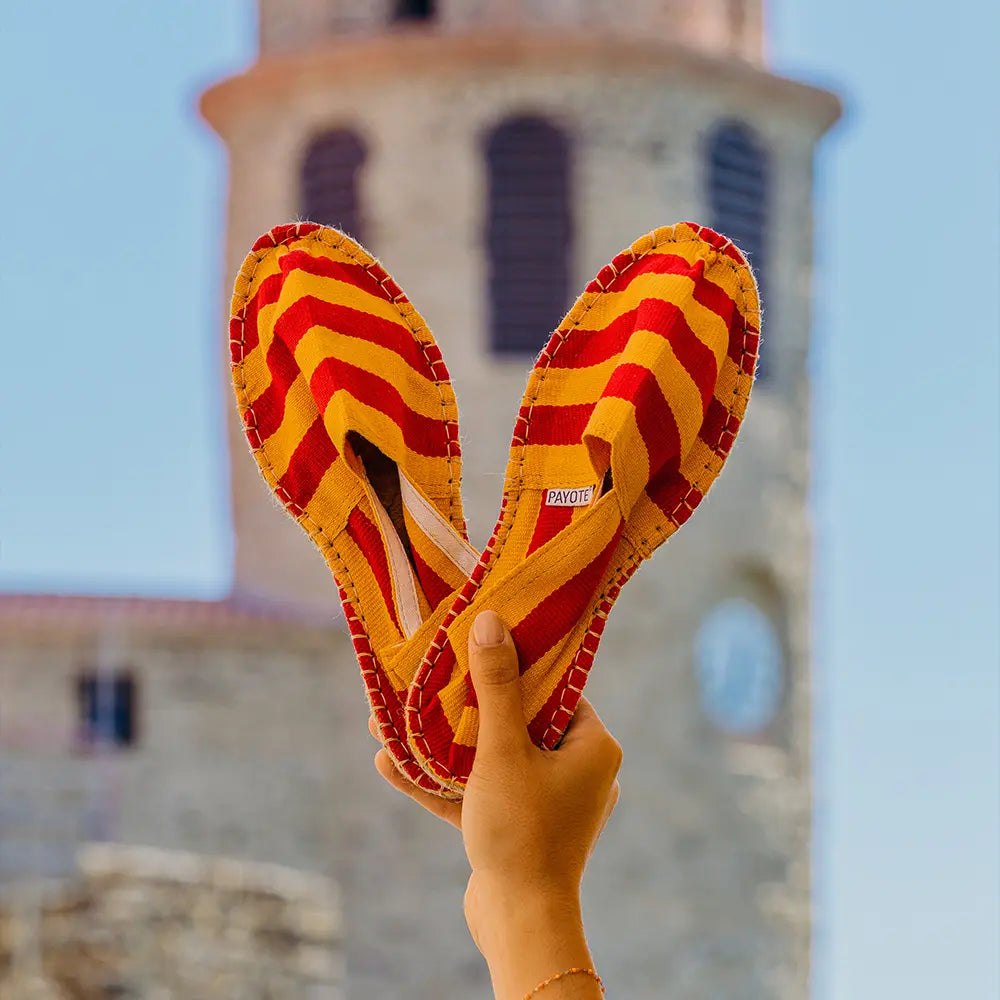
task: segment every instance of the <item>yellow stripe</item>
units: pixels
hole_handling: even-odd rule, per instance
[[[255,266],[253,279],[248,297],[252,298],[266,278],[281,273],[280,260],[289,252],[288,248],[283,247],[274,249],[258,251],[259,262]]]
[[[522,467],[517,465],[523,487],[534,489],[561,487],[587,486],[595,483],[597,477],[592,467],[587,446],[582,443],[561,446],[551,445],[527,445],[524,449],[525,459]],[[505,489],[511,488],[505,483]]]
[[[306,381],[299,374],[289,388],[281,424],[278,428],[264,443],[274,473],[279,479],[286,472],[292,455],[319,412]]]
[[[396,324],[409,336],[414,335],[395,305],[379,292],[369,292],[347,282],[328,277],[313,275],[296,268],[289,273],[282,286],[278,300],[262,307],[258,312],[258,346],[246,354],[246,358],[259,352],[263,358],[274,336],[274,326],[281,314],[305,295],[312,296],[331,304],[349,307]],[[265,279],[281,272],[280,259],[287,251],[271,254],[260,264],[251,289],[251,299]],[[338,263],[352,263],[351,259],[336,249],[323,245],[322,255]],[[317,257],[317,245],[314,241],[302,240],[293,245],[291,249],[301,249]]]
[[[725,292],[736,304],[737,311],[743,318],[757,309],[756,295],[748,274],[746,270],[740,272],[734,268],[728,258],[721,258],[718,263],[706,269],[705,279],[722,288]],[[724,259],[730,263],[723,263]]]
[[[704,419],[701,395],[692,377],[676,356],[670,343],[660,335],[649,331],[637,330],[630,339],[625,352],[599,365],[583,369],[549,369],[536,398],[536,405],[583,405],[595,403],[601,396],[615,368],[622,363],[636,363],[652,371],[662,394],[669,404],[678,424],[684,451],[689,447]]]
[[[674,240],[662,243],[648,252],[645,257],[668,256],[679,256],[690,264],[694,263],[699,259],[704,258],[711,248],[699,238],[685,238],[688,233],[693,237],[693,232],[689,229],[675,227]],[[641,266],[641,261],[635,266]]]
[[[618,354],[602,363],[585,368],[577,369],[548,368],[535,399],[535,405],[575,405],[593,403],[599,398],[616,366],[621,362],[622,356]],[[662,342],[662,338],[652,334],[646,335]]]
[[[564,670],[569,664],[586,633],[590,620],[591,605],[568,635],[526,670],[522,677],[522,698],[524,711],[529,720],[537,714],[552,695]]]
[[[727,410],[731,410],[737,417],[742,417],[746,406],[746,397],[749,392],[752,381],[751,377],[742,373],[735,362],[727,357],[721,368],[715,389],[715,396]]]
[[[279,301],[262,307],[259,311],[257,324],[258,336],[258,343],[253,349],[244,353],[244,363],[264,364],[267,350],[273,339],[273,324],[283,307]]]
[[[437,545],[433,543],[409,515],[408,511],[404,509],[408,536],[413,549],[426,564],[453,590],[459,589],[466,582],[467,574],[463,573],[450,559],[446,558]]]
[[[645,488],[649,478],[649,460],[646,446],[637,426],[634,406],[631,401],[607,396],[597,403],[585,430],[585,435],[591,434],[612,444],[611,458],[614,487],[619,496],[624,510],[629,510],[640,492]]]
[[[679,468],[681,475],[702,492],[706,492],[721,470],[724,460],[702,440],[698,437]]]
[[[302,526],[313,533],[318,530],[322,533],[313,539],[321,549],[338,541],[338,536],[345,526],[351,510],[363,502],[364,494],[360,479],[348,466],[347,462],[342,457],[335,460],[325,472],[313,497],[306,507],[310,524]]]
[[[526,489],[521,494],[517,507],[517,515],[506,541],[502,556],[508,565],[514,560],[514,564],[521,559],[528,548],[540,513],[542,493],[533,489]],[[516,597],[516,595],[505,595],[505,608],[506,602]],[[533,591],[537,595],[537,590]]]
[[[434,382],[417,372],[395,352],[380,345],[336,332],[321,326],[313,326],[301,339],[295,350],[295,357],[308,383],[319,365],[326,359],[332,357],[370,372],[387,381],[400,393],[406,406],[423,416],[433,419],[443,419],[444,411],[440,392]]]
[[[491,607],[501,609],[505,624],[512,629],[525,619],[552,593],[585,569],[609,542],[620,522],[617,505],[611,502],[598,509],[592,509],[587,522],[575,522],[565,529],[564,543],[525,561],[523,555],[527,542],[519,546],[514,535],[506,542],[496,567],[492,570],[472,607],[461,614],[449,628],[449,640],[457,656],[457,668],[451,679],[439,693],[442,707],[452,727],[471,724],[462,718],[465,699],[465,674],[468,668],[467,652],[468,634],[474,619],[481,609]],[[559,649],[543,655],[539,662],[551,664],[559,659]],[[528,686],[521,686],[529,706],[537,694]],[[531,533],[525,531],[519,536],[522,540]]]
[[[310,274],[297,268],[289,276],[282,289],[282,299],[290,303],[306,295],[313,296],[326,302],[358,310],[401,326],[412,336],[410,329],[402,318],[398,307],[379,291],[370,292],[355,285],[329,277]],[[373,286],[377,288],[373,278]]]
[[[659,388],[667,401],[679,431],[682,456],[690,448],[704,422],[704,405],[700,391],[687,370],[677,358],[669,342],[657,362],[654,372]]]
[[[243,389],[246,394],[246,400],[249,405],[253,405],[271,383],[271,372],[265,362],[263,353],[259,351],[253,351],[247,358],[241,366],[240,374]]]
[[[421,455],[407,447],[399,425],[383,412],[358,401],[346,391],[337,391],[331,398],[323,415],[324,425],[339,449],[338,436],[347,428],[355,430],[395,461],[404,469],[411,482],[435,482],[448,477],[448,458]]]
[[[350,568],[351,581],[358,596],[358,601],[373,648],[378,649],[394,645],[402,641],[402,637],[392,621],[383,599],[381,590],[363,554],[345,531],[337,541],[337,548],[346,565]],[[391,682],[396,690],[402,689],[402,678],[390,674]],[[345,588],[350,596],[351,588]]]
[[[636,308],[643,299],[668,300],[678,307],[697,338],[715,353],[718,361],[728,348],[729,333],[728,326],[718,314],[692,299],[695,282],[691,278],[680,275],[665,275],[648,273],[637,277],[624,291],[603,293],[579,322],[579,326],[586,330],[604,328],[625,313]]]

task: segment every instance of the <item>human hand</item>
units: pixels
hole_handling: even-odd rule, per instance
[[[533,908],[552,914],[563,913],[571,924],[579,912],[579,890],[585,866],[620,794],[616,778],[622,759],[621,747],[604,726],[591,704],[583,698],[558,750],[541,751],[530,741],[521,702],[518,656],[510,635],[494,611],[480,613],[469,638],[470,669],[481,715],[476,756],[462,803],[445,800],[417,788],[396,769],[385,749],[374,758],[377,769],[391,784],[428,810],[461,830],[472,872],[465,900],[466,917],[474,939],[488,959],[490,945],[484,933],[499,912],[527,912]]]

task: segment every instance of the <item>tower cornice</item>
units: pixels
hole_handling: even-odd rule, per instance
[[[780,76],[741,60],[715,58],[687,47],[664,41],[596,37],[592,34],[571,35],[564,32],[504,33],[495,31],[460,34],[442,34],[413,31],[327,42],[290,55],[267,55],[244,72],[210,86],[200,98],[201,114],[219,134],[226,137],[230,124],[246,109],[279,102],[305,88],[340,78],[350,83],[418,74],[421,78],[470,71],[480,74],[491,69],[545,71],[560,73],[601,72],[618,75],[656,75],[704,81],[707,88],[733,91],[764,101],[812,123],[818,137],[839,119],[843,108],[837,95],[821,88]]]

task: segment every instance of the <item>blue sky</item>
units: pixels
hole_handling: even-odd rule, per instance
[[[998,662],[998,498],[1000,335],[1000,134],[998,127],[1000,5],[984,0],[951,3],[776,0],[769,7],[772,64],[782,73],[834,86],[846,99],[846,118],[823,144],[817,172],[817,303],[811,364],[815,382],[814,520],[817,534],[815,592],[817,770],[815,997],[819,999],[993,1000],[1000,992]],[[0,38],[0,116],[5,136],[0,175],[6,237],[0,248],[6,379],[0,405],[0,589],[216,596],[227,587],[229,561],[218,324],[229,276],[221,274],[225,165],[220,147],[192,110],[203,85],[246,64],[256,40],[248,0],[146,4],[109,0],[80,5],[38,0],[7,9]]]

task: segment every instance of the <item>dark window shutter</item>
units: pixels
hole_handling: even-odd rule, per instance
[[[78,676],[76,688],[80,742],[89,745],[96,744],[121,747],[133,745],[136,739],[136,688],[133,676],[127,672],[118,672],[111,674],[89,672]]]
[[[568,137],[558,127],[539,117],[516,117],[505,120],[488,134],[485,145],[488,178],[486,246],[489,270],[490,344],[494,352],[506,354],[538,354],[568,307],[572,234],[570,192],[570,151]]]
[[[436,5],[434,0],[396,0],[393,15],[393,21],[407,21],[430,20],[434,18],[436,13]]]
[[[733,241],[747,255],[756,276],[762,303],[767,309],[767,237],[770,188],[770,167],[767,154],[758,138],[748,126],[735,120],[719,124],[710,135],[708,147],[708,187],[711,227]],[[758,362],[758,374],[766,377],[768,366],[763,355]],[[764,337],[761,345],[767,345]]]
[[[303,219],[335,227],[347,233],[360,242],[364,242],[358,194],[358,173],[366,157],[365,144],[356,133],[347,129],[337,129],[322,133],[313,139],[302,162],[300,215]]]

